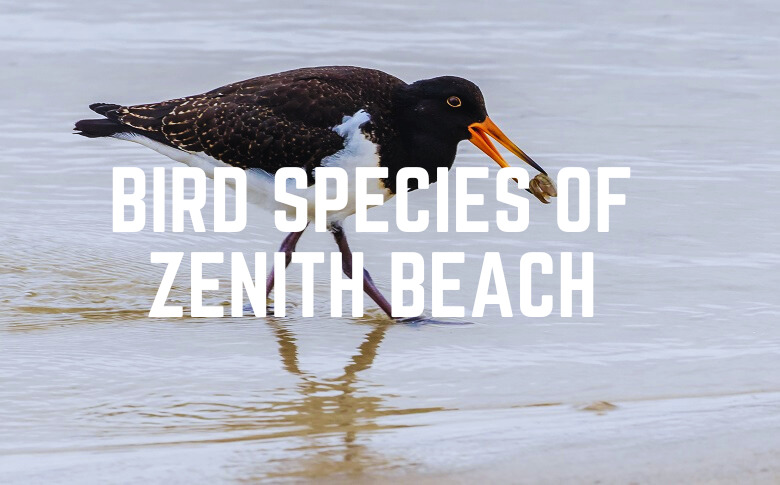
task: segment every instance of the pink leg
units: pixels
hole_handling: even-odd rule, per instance
[[[341,226],[336,224],[332,224],[331,229],[340,251],[342,255],[342,266],[344,274],[351,279],[352,276],[352,253],[350,249],[344,232]],[[374,283],[368,271],[364,269],[364,290],[388,316],[392,316],[390,304],[380,292]]]
[[[284,252],[286,257],[285,267],[290,265],[292,254],[295,250],[298,241],[303,233],[303,231],[290,233],[286,236],[281,245],[278,252]],[[267,293],[267,297],[269,296],[274,286],[274,270],[273,266],[267,278],[267,283],[266,287]]]

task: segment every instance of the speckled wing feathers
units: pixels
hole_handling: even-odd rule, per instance
[[[313,183],[313,170],[323,158],[343,148],[345,142],[331,128],[360,109],[367,109],[375,123],[389,116],[393,89],[403,81],[380,71],[351,67],[324,67],[302,69],[264,76],[224,86],[203,94],[151,104],[122,107],[104,113],[107,117],[180,149],[190,152],[203,152],[226,163],[243,168],[260,168],[272,173],[285,166],[304,167]]]

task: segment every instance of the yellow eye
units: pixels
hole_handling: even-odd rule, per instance
[[[462,103],[459,97],[455,96],[452,96],[447,99],[447,104],[452,107],[460,107]]]

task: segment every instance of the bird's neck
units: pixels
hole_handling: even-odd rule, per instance
[[[393,104],[395,109],[391,116],[393,133],[385,145],[380,147],[380,163],[389,169],[387,184],[391,190],[395,193],[395,182],[398,171],[405,167],[421,167],[427,171],[430,184],[437,181],[437,169],[441,167],[451,168],[455,159],[459,139],[449,138],[436,133],[436,127],[428,126],[412,108],[406,98],[407,94],[404,89],[409,86],[402,86],[396,93],[396,98]],[[415,180],[410,180],[410,190],[417,189]]]
[[[457,148],[457,141],[448,143],[425,136],[411,134],[405,137],[400,136],[386,145],[380,147],[380,164],[388,168],[388,178],[385,183],[392,192],[396,193],[396,180],[398,172],[405,167],[419,167],[425,169],[428,174],[429,184],[437,181],[438,168],[445,167],[449,170],[453,166]],[[410,190],[417,189],[416,181],[412,179],[409,183]]]

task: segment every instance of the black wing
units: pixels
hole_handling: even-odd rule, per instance
[[[260,168],[274,174],[280,167],[293,166],[306,168],[313,183],[312,171],[323,158],[343,148],[343,139],[331,129],[344,118],[364,108],[370,113],[374,123],[390,115],[392,92],[403,81],[380,71],[351,67],[323,67],[300,69],[251,79],[227,85],[203,94],[156,103],[124,107],[104,104],[92,105],[92,109],[128,129],[187,152],[203,152],[225,163],[243,168]]]

